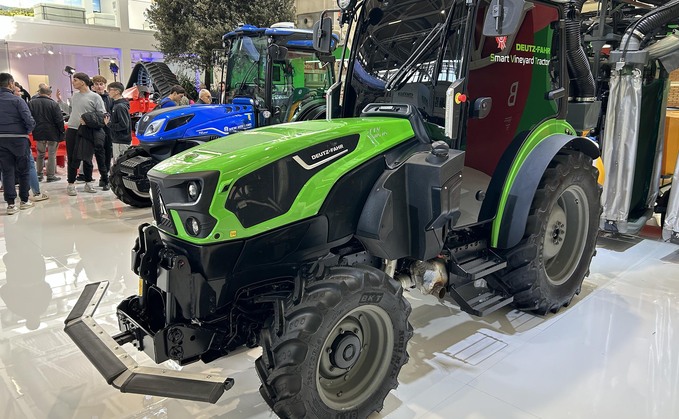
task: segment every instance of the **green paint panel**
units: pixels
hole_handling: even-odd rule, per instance
[[[218,220],[216,227],[206,239],[197,239],[188,235],[184,230],[175,211],[171,210],[178,232],[178,236],[187,241],[198,244],[215,243],[214,235],[219,233],[221,241],[236,240],[254,236],[279,227],[316,215],[330,190],[343,175],[374,157],[413,137],[414,133],[408,120],[399,118],[388,118],[373,117],[369,118],[337,119],[330,121],[309,121],[276,125],[230,135],[193,148],[164,161],[155,166],[150,173],[159,172],[166,174],[185,174],[202,171],[220,170],[220,177],[209,213]],[[234,214],[225,208],[228,189],[237,179],[259,168],[312,146],[351,134],[359,134],[360,138],[355,150],[331,163],[312,177],[301,190],[289,211],[280,216],[245,229]]]
[[[549,67],[535,65],[532,69],[532,77],[525,109],[518,126],[517,132],[522,132],[531,129],[536,122],[557,114],[557,105],[555,101],[545,99],[545,93],[553,89],[549,72]],[[534,44],[540,46],[549,47],[552,43],[554,30],[548,26],[534,34]],[[549,58],[549,56],[535,53],[534,56],[540,58]]]

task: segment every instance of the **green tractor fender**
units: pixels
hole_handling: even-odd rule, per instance
[[[531,205],[543,174],[550,163],[558,153],[565,149],[579,151],[594,159],[600,157],[600,151],[598,146],[592,139],[564,134],[550,134],[535,144],[530,141],[522,141],[519,137],[507,150],[502,157],[492,178],[481,209],[479,220],[486,220],[495,216],[491,229],[491,246],[500,249],[508,249],[517,245],[524,236]]]

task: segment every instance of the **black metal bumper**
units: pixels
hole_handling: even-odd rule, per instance
[[[132,341],[128,332],[111,337],[92,318],[108,286],[108,282],[104,281],[87,285],[65,322],[65,331],[102,375],[107,383],[125,393],[133,393],[160,396],[215,403],[225,391],[230,389],[235,381],[231,378],[169,370],[163,368],[139,366],[122,347],[123,344]]]

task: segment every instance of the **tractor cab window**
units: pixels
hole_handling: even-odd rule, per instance
[[[265,76],[267,57],[267,37],[249,37],[245,36],[237,39],[233,41],[229,53],[226,82],[226,89],[229,94],[229,100],[236,96],[247,96],[259,99],[263,99],[265,95]]]
[[[272,117],[272,123],[290,122],[302,108],[313,102],[324,101],[325,93],[332,83],[332,66],[319,60],[315,53],[311,52],[289,50],[284,60],[273,61],[273,71],[271,80],[272,88],[272,106],[276,110]]]
[[[467,8],[463,0],[444,0],[421,2],[385,2],[378,0],[368,0],[363,8],[364,12],[359,20],[361,37],[354,47],[353,74],[349,91],[345,98],[349,113],[358,115],[365,106],[371,103],[407,103],[415,106],[429,124],[428,128],[432,137],[443,136],[445,101],[445,93],[450,84],[461,77],[464,29]]]

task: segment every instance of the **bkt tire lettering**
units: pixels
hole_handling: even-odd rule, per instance
[[[375,304],[380,302],[384,294],[380,293],[365,293],[363,294],[362,294],[360,299],[359,304]]]

